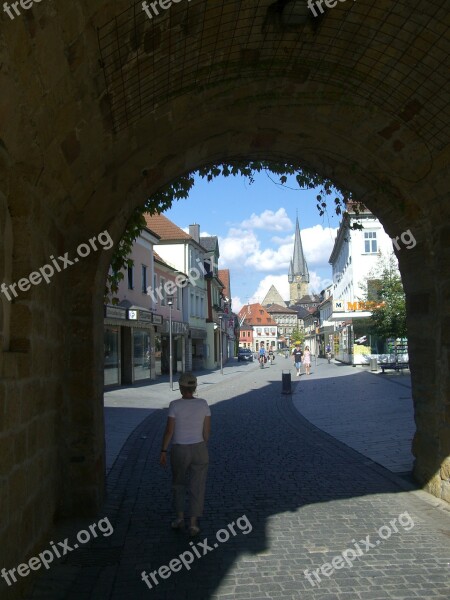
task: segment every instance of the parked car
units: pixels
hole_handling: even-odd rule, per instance
[[[252,349],[240,348],[239,347],[238,354],[238,361],[253,361],[253,354],[251,350]]]

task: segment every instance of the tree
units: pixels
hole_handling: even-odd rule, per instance
[[[300,342],[298,343],[303,343],[305,336],[304,330],[297,327],[293,329],[293,330],[290,337],[290,343],[295,345],[295,343]]]
[[[364,291],[364,300],[369,303],[372,314],[370,328],[372,333],[384,339],[393,338],[402,338],[407,336],[405,295],[395,256],[392,252],[389,256],[380,256],[378,263],[366,279],[365,283],[361,286]]]
[[[296,190],[319,189],[317,196],[317,207],[320,217],[324,215],[327,209],[327,200],[330,196],[334,196],[333,202],[336,214],[346,214],[345,204],[352,199],[352,211],[357,213],[364,206],[360,202],[353,200],[350,192],[337,186],[329,179],[316,174],[305,166],[300,166],[289,163],[278,163],[266,161],[232,161],[203,167],[197,171],[183,175],[161,189],[134,211],[127,224],[123,237],[114,252],[105,287],[105,301],[115,304],[119,300],[113,296],[117,291],[119,282],[124,278],[123,269],[133,265],[133,261],[129,258],[133,244],[145,226],[144,213],[159,214],[170,208],[174,200],[187,199],[195,181],[194,175],[211,181],[218,177],[243,176],[252,184],[256,173],[265,172],[274,183],[285,187],[289,176],[295,177],[298,188],[290,188]],[[357,229],[361,228],[359,224],[353,224],[352,228]],[[272,173],[278,178],[278,182],[271,178]]]

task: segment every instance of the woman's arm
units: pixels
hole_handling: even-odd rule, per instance
[[[168,417],[165,430],[163,436],[161,452],[160,459],[160,464],[165,467],[167,463],[166,459],[167,457],[167,449],[169,445],[173,435],[175,426],[175,417]]]
[[[211,426],[211,418],[210,416],[206,416],[204,420],[203,429],[203,438],[205,442],[208,442],[210,436]]]

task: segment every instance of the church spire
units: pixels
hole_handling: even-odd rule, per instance
[[[303,250],[299,223],[297,214],[296,221],[293,256],[290,262],[289,268],[288,279],[290,290],[290,302],[293,304],[308,294],[309,283],[310,279],[309,272]]]
[[[294,250],[292,262],[292,268],[294,277],[299,275],[304,283],[309,283],[309,273],[305,257],[304,256],[299,225],[298,216],[296,219],[295,240],[294,243]]]

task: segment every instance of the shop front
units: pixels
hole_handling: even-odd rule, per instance
[[[205,368],[205,360],[207,349],[207,334],[206,329],[195,328],[191,328],[190,331],[191,344],[190,345],[191,349],[192,363],[192,371],[200,370]]]
[[[104,386],[110,386],[127,385],[150,380],[156,378],[154,354],[155,329],[153,323],[153,314],[149,311],[135,307],[129,308],[106,305],[104,309]]]
[[[370,334],[370,320],[372,313],[367,310],[367,303],[347,303],[346,310],[342,310],[344,303],[338,301],[338,310],[335,310],[329,319],[336,322],[334,342],[335,359],[344,363],[355,365],[369,365],[372,358],[376,359],[378,364],[393,362],[395,358],[395,354],[383,338]],[[407,353],[403,359],[407,360]]]
[[[188,325],[182,322],[172,321],[172,373],[183,373],[185,365],[185,353],[186,345],[185,341],[188,335]],[[156,344],[159,349],[158,354],[159,366],[160,374],[169,374],[170,356],[170,323],[169,319],[164,319],[161,327],[156,334]]]

